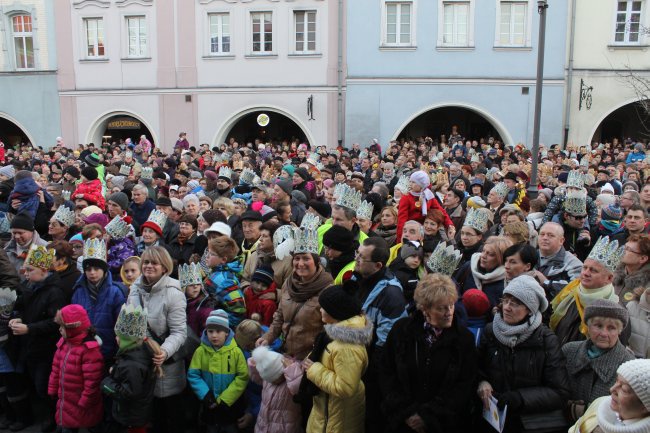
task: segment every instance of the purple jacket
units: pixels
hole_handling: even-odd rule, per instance
[[[197,336],[201,336],[205,327],[206,321],[210,313],[214,308],[214,300],[202,293],[197,298],[188,301],[186,309],[187,323]]]

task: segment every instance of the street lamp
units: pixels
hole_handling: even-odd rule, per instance
[[[545,39],[546,11],[548,7],[547,0],[538,0],[538,12],[540,16],[539,25],[538,52],[536,82],[535,104],[534,115],[532,154],[532,163],[531,178],[528,190],[528,194],[531,199],[536,198],[538,194],[538,183],[537,179],[538,175],[539,145],[542,94],[544,61]]]

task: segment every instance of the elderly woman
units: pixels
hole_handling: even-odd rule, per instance
[[[141,276],[131,285],[128,303],[148,309],[148,331],[151,337],[161,345],[161,353],[153,357],[153,364],[162,367],[163,376],[157,378],[154,393],[154,432],[179,432],[184,430],[184,420],[177,410],[183,406],[182,393],[186,382],[185,363],[182,358],[178,359],[173,355],[183,346],[187,335],[186,326],[186,301],[178,280],[173,279],[169,276],[173,269],[173,262],[167,250],[159,246],[153,246],[146,249],[141,256]]]
[[[534,421],[542,420],[545,431],[560,430],[564,425],[564,420],[560,410],[565,404],[569,394],[568,381],[564,360],[557,337],[542,322],[542,314],[548,306],[544,290],[532,276],[523,275],[513,279],[504,290],[502,299],[492,323],[487,325],[479,343],[479,367],[482,379],[478,388],[478,394],[485,408],[489,407],[490,398],[494,397],[498,401],[497,405],[501,410],[507,405],[507,415],[503,432],[519,432],[531,429]],[[492,428],[483,422],[485,432]]]
[[[418,284],[414,296],[418,308],[413,316],[401,319],[393,327],[388,336],[381,361],[380,374],[384,408],[388,423],[386,431],[395,432],[441,432],[450,433],[471,431],[466,414],[470,411],[471,396],[476,384],[477,359],[471,332],[459,325],[454,313],[454,307],[458,297],[455,285],[449,277],[439,274],[428,274]]]
[[[569,414],[572,422],[583,415],[584,410],[597,398],[608,395],[610,389],[616,381],[616,370],[622,363],[635,358],[634,354],[628,351],[618,338],[628,322],[628,311],[616,302],[605,300],[598,300],[585,308],[584,319],[588,327],[588,340],[582,341],[570,342],[561,347],[567,361],[566,368],[568,373],[570,388]]]
[[[196,218],[198,216],[200,209],[200,202],[198,197],[194,194],[188,194],[182,199],[184,208],[185,214],[193,216]]]
[[[610,395],[596,400],[590,405],[584,416],[579,419],[574,426],[569,429],[569,433],[637,433],[650,431],[650,395],[648,391],[650,387],[650,360],[644,359],[636,359],[624,363],[616,370],[616,381],[610,389]]]

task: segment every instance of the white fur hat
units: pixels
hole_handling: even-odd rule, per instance
[[[265,381],[272,383],[276,381],[283,373],[283,369],[284,367],[282,361],[283,356],[276,352],[271,351],[267,346],[261,346],[252,351],[252,357],[255,362],[255,366],[261,378]]]

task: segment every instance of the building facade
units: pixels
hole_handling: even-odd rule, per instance
[[[536,0],[356,0],[347,2],[347,39],[348,65],[346,89],[346,143],[358,142],[364,144],[376,137],[382,144],[402,136],[436,136],[449,133],[453,124],[459,126],[460,133],[468,138],[497,134],[507,144],[523,143],[530,146],[532,138],[539,18]],[[549,144],[561,142],[563,125],[564,67],[568,8],[564,2],[552,2],[547,11],[547,22],[541,133],[540,142]]]
[[[0,0],[0,139],[8,146],[28,141],[36,145],[46,147],[53,145],[60,134],[60,121],[56,74],[57,65],[54,22],[54,2],[45,0]]]
[[[277,136],[293,136],[316,145],[335,145],[339,134],[338,67],[338,4],[323,0],[290,1],[286,0],[190,0],[180,2],[144,0],[70,0],[57,5],[56,25],[59,60],[58,78],[63,134],[78,143],[109,141],[127,138],[137,141],[144,134],[166,152],[172,148],[180,132],[186,132],[191,143],[215,146],[233,137],[237,140],[271,139]],[[268,125],[262,126],[254,120],[263,112],[271,119]]]

